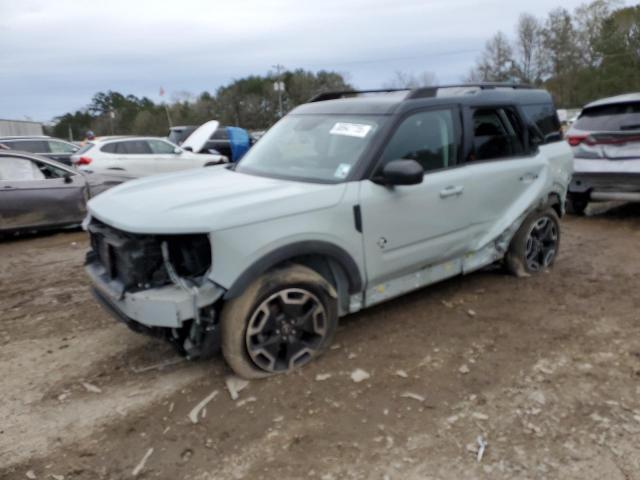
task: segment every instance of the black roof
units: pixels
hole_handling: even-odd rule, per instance
[[[377,114],[388,115],[411,108],[433,105],[456,104],[462,104],[473,106],[509,104],[516,104],[525,105],[529,104],[552,103],[551,95],[545,90],[531,88],[527,85],[500,83],[479,83],[473,84],[446,85],[413,89],[397,89],[327,92],[317,95],[311,99],[309,103],[302,105],[293,110],[292,114]]]

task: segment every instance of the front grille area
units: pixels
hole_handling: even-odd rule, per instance
[[[211,265],[211,249],[208,236],[204,234],[172,235],[149,235],[128,233],[114,228],[93,218],[88,228],[90,234],[92,250],[89,254],[87,262],[97,261],[103,266],[109,279],[121,282],[125,291],[135,291],[162,286],[171,282],[164,266],[161,247],[163,242],[167,242],[170,260],[178,275],[185,277],[198,277],[204,274]]]

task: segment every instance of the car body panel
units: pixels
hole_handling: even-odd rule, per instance
[[[290,217],[302,212],[310,212],[328,208],[339,202],[345,185],[315,184],[281,180],[238,173],[221,166],[215,166],[202,170],[194,170],[136,180],[114,188],[90,202],[92,214],[102,221],[119,229],[136,233],[201,233],[224,230],[238,226],[263,222],[281,217]]]

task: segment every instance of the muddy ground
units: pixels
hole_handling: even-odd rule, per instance
[[[563,220],[562,252],[553,271],[522,280],[491,270],[447,281],[343,320],[333,349],[297,374],[250,383],[233,402],[223,382],[228,372],[221,358],[195,363],[181,361],[166,344],[132,333],[100,309],[90,295],[81,266],[88,241],[82,232],[63,232],[0,242],[0,477],[4,479],[129,479],[145,455],[146,461],[136,478],[187,479],[503,479],[640,479],[640,206],[622,206],[584,218],[568,217]],[[214,390],[218,392],[193,425],[187,414]],[[349,375],[358,368],[371,376],[358,384]],[[487,444],[479,462],[478,439]]]

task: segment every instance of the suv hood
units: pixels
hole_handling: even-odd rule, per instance
[[[160,234],[205,233],[331,207],[339,203],[346,188],[346,184],[319,184],[288,181],[256,176],[235,172],[222,165],[201,169],[196,169],[174,174],[154,176],[132,181],[109,190],[90,201],[88,205],[90,215],[118,229],[134,233]]]

